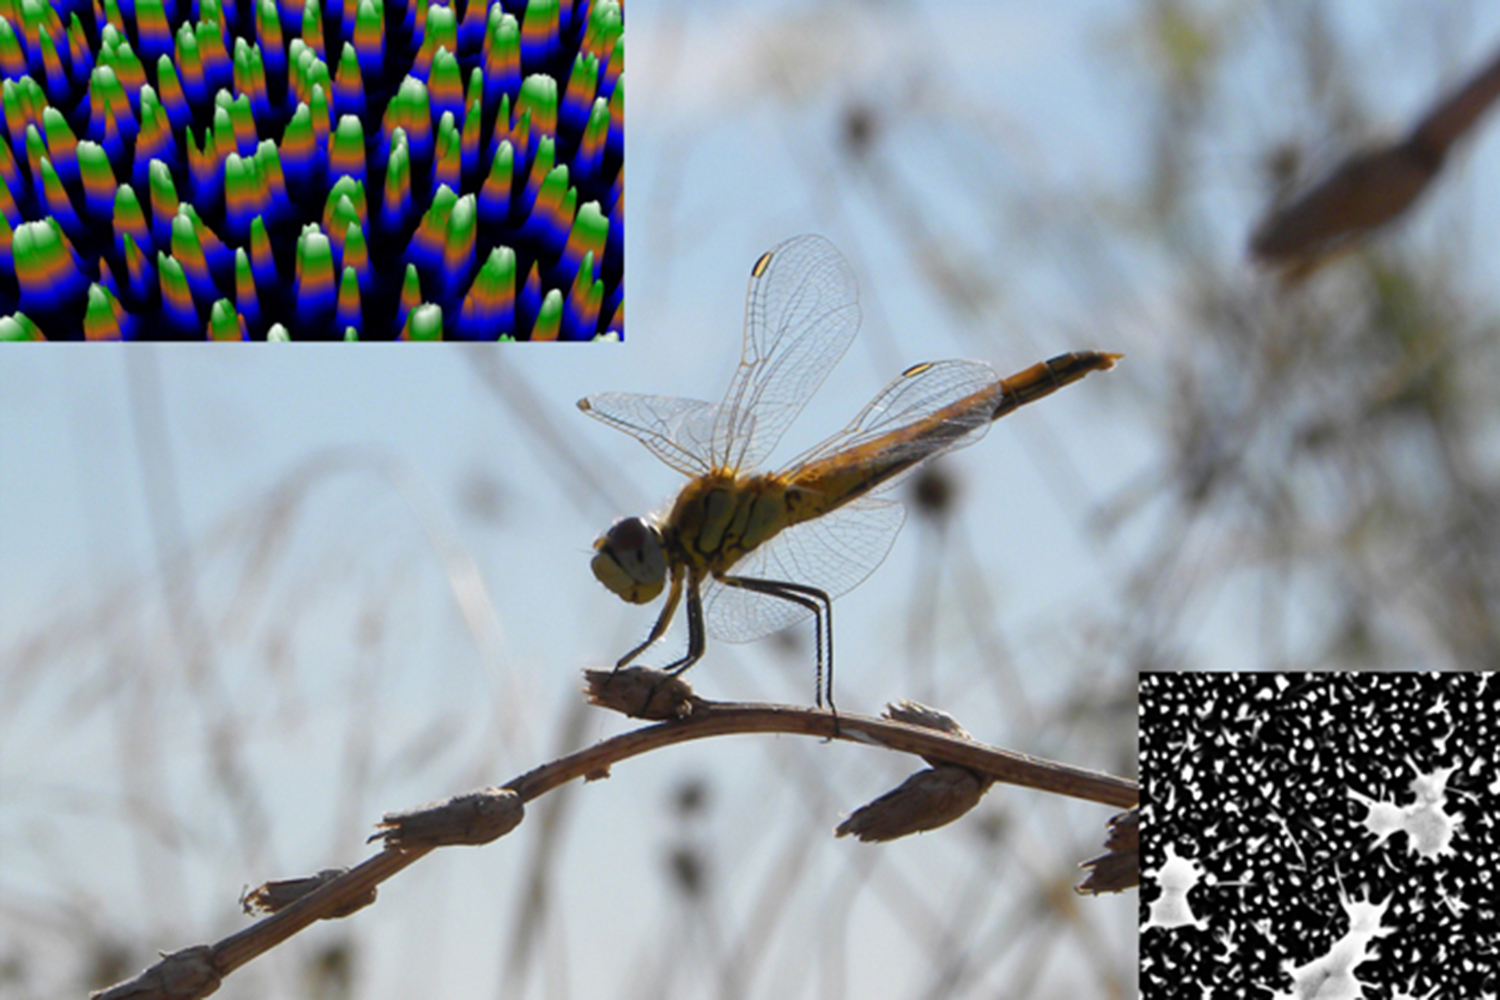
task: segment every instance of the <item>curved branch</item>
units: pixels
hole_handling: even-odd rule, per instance
[[[986,745],[941,731],[896,721],[789,706],[711,702],[695,696],[683,681],[641,669],[637,671],[589,672],[590,694],[595,703],[632,713],[666,715],[668,720],[615,736],[520,775],[499,788],[463,796],[409,813],[387,816],[376,838],[385,838],[385,850],[335,878],[307,881],[315,888],[260,921],[206,948],[201,946],[176,952],[134,979],[92,995],[103,1000],[158,998],[177,1000],[207,996],[218,988],[220,979],[319,920],[347,915],[373,900],[375,887],[436,848],[432,844],[477,843],[471,820],[486,799],[512,799],[513,821],[496,827],[492,840],[519,823],[522,805],[579,778],[590,781],[608,776],[614,764],[677,743],[738,734],[804,735],[886,748],[965,768],[988,779],[1123,808],[1136,804],[1139,786],[1134,781]],[[446,841],[431,830],[449,818],[455,827]],[[407,835],[414,822],[423,824],[419,841]],[[192,976],[173,971],[191,959]]]
[[[710,737],[763,733],[811,736],[877,746],[962,766],[997,781],[1122,808],[1137,804],[1138,783],[1103,773],[995,747],[907,723],[844,713],[834,716],[825,710],[788,706],[694,700],[692,715],[625,733],[528,772],[506,785],[527,801],[579,776],[605,776],[611,764],[669,745]]]

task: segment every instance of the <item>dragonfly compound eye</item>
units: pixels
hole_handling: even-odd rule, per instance
[[[666,564],[659,529],[642,518],[626,518],[615,522],[595,544],[596,553],[591,563],[593,573],[609,590],[630,603],[647,604],[662,592],[666,576]]]

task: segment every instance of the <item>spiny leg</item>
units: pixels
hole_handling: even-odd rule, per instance
[[[816,655],[815,700],[818,707],[822,708],[824,697],[824,650],[826,641],[827,659],[827,678],[826,693],[828,706],[833,715],[837,715],[833,694],[833,635],[831,598],[824,590],[807,585],[754,578],[721,575],[715,578],[722,584],[762,593],[798,604],[812,611],[814,615]]]
[[[664,635],[674,615],[680,600],[682,591],[682,574],[674,567],[672,572],[670,589],[665,603],[660,614],[647,638],[617,661],[616,670],[623,668]]]

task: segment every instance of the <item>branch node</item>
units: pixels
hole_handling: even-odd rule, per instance
[[[195,1000],[213,994],[221,984],[220,974],[212,958],[211,948],[206,945],[197,945],[170,953],[161,953],[161,960],[143,971],[134,978],[90,994],[91,1000]]]
[[[891,720],[942,732],[955,738],[973,742],[973,737],[951,714],[909,699],[904,699],[898,702],[888,703],[882,716]],[[935,768],[954,766],[951,762],[924,754],[922,758]],[[986,777],[976,773],[976,777],[983,781]],[[987,790],[990,780],[981,791]]]
[[[961,739],[972,740],[971,734],[949,713],[909,699],[903,699],[897,702],[888,703],[883,714],[888,719],[935,730],[949,734]]]
[[[519,794],[504,787],[480,790],[400,812],[386,814],[368,841],[383,840],[386,850],[426,850],[441,846],[460,845],[478,846],[492,842],[515,828],[524,817],[524,806]]]

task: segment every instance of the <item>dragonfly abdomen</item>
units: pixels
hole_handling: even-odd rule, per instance
[[[970,443],[986,429],[995,408],[1001,404],[1001,383],[996,381],[935,411],[922,420],[871,437],[858,444],[804,464],[789,473],[787,502],[793,523],[815,517],[883,487],[918,464],[955,447]],[[910,369],[906,375],[919,374],[925,366]]]
[[[785,504],[788,524],[796,524],[819,517],[860,497],[876,491],[889,481],[930,456],[931,452],[927,454],[887,454],[882,460],[859,463],[818,463],[802,468],[787,488]]]
[[[1120,358],[1120,354],[1096,351],[1080,351],[1057,356],[1034,365],[1002,381],[1003,396],[992,416],[997,419],[1020,407],[1050,394],[1065,386],[1081,379],[1092,372],[1111,369]]]

